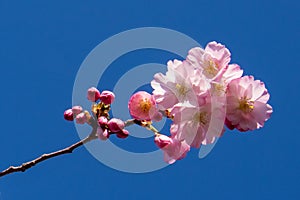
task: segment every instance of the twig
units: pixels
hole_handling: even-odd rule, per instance
[[[0,171],[0,177],[4,176],[11,173],[18,172],[23,172],[41,162],[48,159],[61,155],[71,153],[73,152],[73,150],[83,145],[84,144],[89,142],[97,138],[96,133],[96,129],[93,129],[93,130],[90,135],[76,143],[66,148],[50,153],[41,155],[41,156],[33,160],[22,164],[23,165],[17,166],[11,166],[5,170],[4,169],[1,173]]]
[[[50,153],[41,155],[41,156],[31,161],[21,164],[23,165],[17,166],[11,166],[1,172],[0,173],[0,177],[5,176],[5,175],[17,172],[24,172],[28,169],[45,160],[61,155],[71,153],[73,152],[73,150],[83,145],[84,144],[89,142],[97,138],[96,132],[97,128],[97,125],[95,125],[95,121],[92,121],[90,124],[93,129],[93,130],[90,134],[90,135],[76,143],[66,148]],[[158,132],[152,125],[145,121],[142,121],[134,119],[130,119],[130,120],[125,121],[125,126],[129,126],[135,124],[147,128],[147,129],[153,131],[156,135]]]

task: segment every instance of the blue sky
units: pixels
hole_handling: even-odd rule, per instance
[[[1,170],[11,165],[17,165],[48,152],[67,146],[79,140],[74,125],[63,120],[62,112],[72,104],[72,90],[77,71],[85,58],[93,48],[112,35],[133,28],[152,26],[173,29],[189,35],[203,45],[210,41],[215,40],[226,45],[232,51],[232,61],[240,64],[246,73],[264,81],[271,95],[270,103],[274,109],[274,113],[263,129],[243,134],[228,131],[219,141],[211,153],[205,159],[197,159],[198,151],[190,151],[187,158],[159,171],[143,174],[133,174],[117,171],[102,164],[97,160],[84,148],[77,149],[74,153],[46,161],[23,173],[15,173],[0,179],[0,200],[31,199],[163,199],[171,199],[299,199],[300,171],[298,116],[299,83],[298,76],[300,64],[299,60],[300,4],[296,1],[257,1],[214,1],[134,1],[40,1],[30,0],[26,1],[0,0],[0,34],[1,98],[0,166]],[[133,53],[115,62],[127,66],[149,62],[165,62],[175,56],[165,53],[146,51]],[[120,145],[126,147],[126,139]],[[144,146],[137,143],[137,148]]]

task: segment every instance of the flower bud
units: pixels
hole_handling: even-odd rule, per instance
[[[80,114],[82,111],[83,110],[81,106],[73,106],[72,109],[73,114],[76,115]]]
[[[76,116],[76,123],[79,124],[83,124],[87,122],[87,117],[85,113],[83,112],[79,114]]]
[[[73,121],[74,119],[74,118],[73,114],[72,109],[69,109],[65,111],[64,114],[64,119],[69,121]]]
[[[149,120],[159,121],[162,119],[162,115],[160,114],[158,109],[156,107],[156,103],[152,95],[144,91],[140,91],[132,95],[128,103],[128,108],[131,116],[136,119],[140,120],[144,120],[151,121]]]
[[[94,87],[92,87],[88,89],[87,98],[89,100],[93,102],[97,102],[95,101],[99,100],[100,96],[100,93],[98,89]]]
[[[105,127],[107,125],[108,121],[108,119],[106,117],[102,116],[100,116],[98,120],[98,123],[100,127]]]
[[[157,146],[162,149],[163,148],[172,143],[172,139],[170,137],[163,135],[156,135],[154,141]]]
[[[106,128],[103,132],[103,129],[100,127],[98,127],[97,130],[97,135],[100,140],[107,140],[109,138],[109,134]]]
[[[116,133],[118,138],[123,138],[123,139],[128,137],[129,136],[129,132],[127,130],[123,129],[123,130]]]
[[[164,161],[170,164],[174,163],[177,160],[183,159],[186,155],[189,150],[190,152],[190,147],[186,142],[185,140],[180,140],[163,135],[156,135],[155,140],[154,140],[157,146],[163,150],[164,154]]]
[[[111,132],[115,132],[115,133],[119,132],[123,130],[125,126],[125,123],[121,120],[116,118],[112,118],[108,123],[108,128],[109,128]]]
[[[103,91],[100,96],[101,103],[102,102],[105,104],[112,104],[115,98],[115,96],[113,92],[109,91]]]

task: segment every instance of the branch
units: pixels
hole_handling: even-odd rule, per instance
[[[78,148],[84,144],[89,142],[97,138],[98,138],[96,134],[97,126],[95,125],[95,121],[94,121],[90,124],[93,128],[92,133],[91,131],[90,135],[76,143],[66,148],[50,153],[41,155],[41,156],[31,161],[21,164],[23,165],[17,166],[11,166],[5,170],[4,169],[1,173],[0,171],[0,177],[5,176],[5,175],[17,172],[24,172],[28,169],[43,161],[47,160],[51,158],[65,154],[72,153],[74,149]],[[159,132],[150,124],[149,123],[134,119],[130,119],[130,120],[125,121],[125,126],[129,126],[135,124],[147,128],[147,129],[153,131],[155,134]]]
[[[94,128],[90,135],[76,143],[66,148],[59,150],[55,152],[50,153],[41,155],[41,156],[33,160],[22,164],[22,165],[15,167],[16,166],[11,166],[5,170],[4,169],[1,173],[0,171],[0,177],[4,176],[11,173],[18,172],[24,172],[28,169],[45,160],[47,160],[54,157],[65,154],[72,153],[74,149],[75,149],[83,145],[84,144],[89,142],[97,138],[96,131]]]

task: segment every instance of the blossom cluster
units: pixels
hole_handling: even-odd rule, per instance
[[[269,119],[273,110],[271,106],[267,103],[270,96],[263,82],[259,80],[255,80],[253,76],[243,75],[243,71],[238,64],[231,64],[231,52],[223,45],[216,42],[210,42],[204,49],[197,47],[190,50],[185,60],[175,60],[167,62],[167,73],[156,73],[151,84],[153,90],[152,95],[144,91],[140,91],[132,95],[128,103],[129,112],[133,118],[134,123],[145,127],[153,131],[155,135],[154,140],[155,144],[164,151],[164,160],[170,164],[185,157],[190,148],[200,148],[201,145],[205,145],[213,143],[217,138],[222,136],[225,130],[225,126],[230,129],[236,129],[242,132],[254,130],[263,127],[265,122]],[[133,123],[126,123],[120,119],[110,118],[108,113],[110,109],[110,105],[114,100],[115,96],[112,92],[108,91],[99,92],[96,88],[89,88],[87,98],[93,103],[91,116],[88,111],[83,111],[80,106],[75,106],[71,109],[67,110],[64,115],[66,120],[75,120],[80,124],[87,123],[93,126],[96,126],[99,139],[106,140],[111,134],[115,134],[120,138],[125,138],[130,134],[123,128]],[[152,121],[160,121],[164,117],[169,118],[172,122],[169,135],[159,133],[152,125]]]
[[[64,114],[64,118],[69,121],[73,121],[75,119],[77,124],[82,124],[87,123],[92,126],[97,128],[97,135],[100,140],[104,140],[108,139],[110,135],[115,134],[120,138],[124,138],[128,137],[129,133],[125,128],[125,122],[120,119],[114,118],[110,119],[109,114],[110,106],[113,102],[115,98],[114,93],[106,90],[101,93],[96,87],[92,87],[88,89],[87,95],[87,99],[93,103],[92,108],[92,115],[87,111],[83,111],[82,106],[74,106],[70,109],[66,110]]]
[[[173,120],[170,129],[171,136],[167,137],[158,133],[155,138],[155,142],[164,152],[166,162],[171,163],[184,157],[191,147],[198,148],[202,145],[210,144],[214,142],[216,138],[224,134],[224,124],[230,129],[236,129],[243,132],[257,129],[263,126],[266,120],[269,119],[272,112],[272,108],[267,102],[270,96],[263,82],[258,80],[254,80],[253,76],[243,76],[243,71],[239,65],[235,64],[230,64],[231,54],[229,50],[222,44],[215,42],[210,42],[204,49],[197,47],[190,50],[185,60],[181,61],[177,60],[167,62],[167,70],[166,74],[158,73],[154,75],[154,80],[150,83],[154,90],[151,98],[154,98],[155,102],[152,106]],[[133,107],[138,107],[138,103],[130,106]],[[145,96],[143,101],[148,98]],[[152,116],[156,115],[152,112]]]

